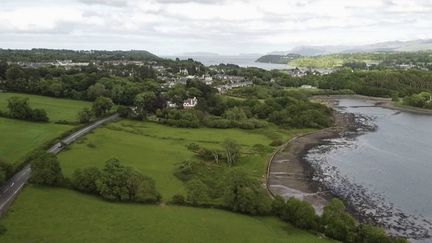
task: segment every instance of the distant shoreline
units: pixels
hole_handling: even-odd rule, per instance
[[[368,101],[373,101],[375,106],[384,108],[406,112],[421,114],[432,115],[432,110],[420,108],[415,107],[407,106],[393,102],[390,98],[386,98],[367,96],[355,94],[356,95],[338,95],[320,96],[316,96],[312,97],[312,100],[320,100],[329,101],[339,99],[358,99]]]

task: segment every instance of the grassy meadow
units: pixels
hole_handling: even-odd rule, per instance
[[[92,103],[88,102],[66,99],[55,98],[42,96],[14,93],[0,93],[0,110],[6,111],[9,98],[14,96],[23,97],[29,98],[29,103],[32,108],[40,108],[45,109],[51,122],[62,120],[73,122],[78,120],[77,113],[81,110],[86,107],[90,108]]]
[[[148,122],[141,122],[122,120],[98,129],[72,145],[65,151],[58,155],[64,174],[70,177],[75,169],[93,166],[101,168],[108,159],[117,158],[124,164],[130,166],[151,177],[156,181],[156,187],[162,194],[164,200],[169,200],[174,195],[179,193],[184,194],[184,185],[172,174],[182,161],[193,159],[195,155],[185,147],[189,144],[194,143],[207,148],[217,148],[226,138],[232,138],[242,145],[243,155],[237,166],[247,168],[249,172],[260,179],[265,173],[267,159],[270,154],[272,149],[269,145],[274,138],[286,139],[306,130],[281,130],[274,128],[248,131],[237,129],[215,129],[205,128],[195,129],[175,128]],[[265,154],[253,153],[255,144],[263,144],[270,152]]]
[[[90,107],[91,103],[88,102],[76,101],[65,99],[60,99],[41,96],[12,93],[0,93],[0,110],[7,111],[7,100],[13,96],[28,97],[32,108],[42,108],[46,110],[51,122],[47,123],[42,123],[25,121],[3,118],[0,117],[0,159],[13,163],[21,161],[25,155],[47,142],[58,137],[65,132],[73,128],[73,126],[56,124],[54,122],[59,120],[76,121],[78,111],[85,107]]]
[[[38,123],[2,118],[0,116],[0,159],[13,163],[18,162],[25,157],[25,155],[45,143],[50,141],[65,132],[73,128],[71,125],[61,125],[50,123]]]
[[[5,235],[0,236],[0,242],[8,243],[27,242],[168,242],[180,243],[185,242],[273,242],[298,243],[320,243],[333,242],[295,228],[273,217],[253,217],[215,209],[205,209],[171,206],[144,205],[107,202],[92,196],[65,189],[40,187],[29,185],[19,197],[7,215],[0,221],[8,230]]]

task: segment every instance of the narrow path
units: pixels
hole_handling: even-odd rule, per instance
[[[30,164],[28,164],[0,187],[0,216],[4,215],[7,211],[8,208],[24,186],[30,177],[31,173],[31,168]],[[63,150],[65,146],[70,144],[91,131],[104,124],[118,119],[119,115],[117,113],[115,114],[97,121],[75,132],[63,139],[58,143],[52,146],[47,152],[50,153],[57,154]]]
[[[353,119],[351,115],[334,112],[335,124],[333,127],[326,128],[318,131],[301,135],[293,138],[276,151],[270,159],[267,172],[266,185],[269,192],[273,197],[277,195],[281,196],[286,199],[293,197],[308,202],[314,207],[317,214],[320,215],[328,201],[332,196],[325,188],[321,188],[320,184],[312,182],[313,171],[304,160],[304,156],[309,149],[321,143],[322,140],[337,137],[344,131],[349,128],[349,121]]]

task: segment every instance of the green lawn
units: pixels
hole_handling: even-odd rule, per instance
[[[206,147],[216,147],[227,138],[235,139],[242,145],[244,154],[238,165],[245,168],[258,178],[262,177],[265,173],[268,154],[262,155],[250,152],[255,144],[262,144],[268,146],[273,139],[278,137],[286,139],[304,130],[280,130],[273,128],[254,131],[249,131],[237,129],[211,129],[207,128],[193,129],[174,128],[149,122],[140,122],[123,120],[98,129],[73,145],[67,150],[58,155],[65,175],[70,177],[75,169],[91,166],[103,167],[105,161],[111,158],[117,158],[124,164],[130,166],[155,179],[157,188],[162,194],[164,201],[169,200],[175,194],[185,194],[183,183],[174,176],[173,172],[180,162],[194,158],[193,153],[187,150],[186,145],[193,143]]]
[[[93,242],[177,242],[272,242],[303,243],[318,243],[333,242],[318,237],[307,232],[299,230],[275,218],[267,217],[252,217],[214,209],[204,209],[169,206],[156,206],[107,202],[95,197],[64,189],[49,188],[33,186],[27,186],[6,216],[0,221],[7,229],[7,234],[0,236],[0,242],[48,242]]]
[[[0,159],[13,163],[18,162],[28,153],[45,143],[59,136],[66,131],[72,129],[73,127],[69,125],[61,125],[50,123],[38,123],[2,118],[0,116]]]
[[[11,97],[16,96],[29,98],[29,103],[32,108],[40,108],[45,109],[51,122],[54,122],[60,120],[73,121],[77,121],[77,113],[85,107],[90,107],[92,103],[88,102],[66,99],[54,98],[34,95],[14,93],[0,93],[0,110],[7,111],[7,100]]]

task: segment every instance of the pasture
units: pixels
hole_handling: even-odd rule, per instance
[[[67,99],[55,98],[43,96],[25,94],[15,93],[0,93],[0,110],[5,111],[7,110],[8,99],[13,96],[24,97],[28,98],[31,107],[45,109],[51,122],[55,122],[61,120],[72,122],[78,121],[77,113],[81,110],[86,107],[91,108],[91,102],[80,101]]]
[[[0,222],[7,228],[7,232],[0,236],[0,242],[8,243],[25,242],[172,242],[180,243],[185,242],[252,242],[325,243],[334,241],[323,239],[310,233],[300,230],[273,217],[253,217],[215,209],[206,209],[171,206],[146,205],[106,202],[96,197],[65,189],[41,187],[29,184],[25,189],[6,216]]]
[[[194,159],[194,154],[185,147],[190,144],[194,143],[207,148],[218,148],[225,139],[230,138],[236,140],[242,147],[243,156],[236,166],[242,166],[259,179],[265,174],[268,156],[270,156],[272,149],[269,145],[273,139],[287,139],[305,130],[280,130],[276,128],[270,128],[254,130],[226,129],[213,129],[207,128],[191,129],[170,127],[149,122],[142,122],[123,120],[98,129],[70,146],[67,150],[58,155],[64,174],[69,178],[75,169],[93,166],[101,168],[108,159],[117,158],[125,165],[130,166],[151,177],[155,180],[157,189],[162,194],[164,202],[176,194],[184,194],[184,187],[181,181],[176,178],[173,173],[180,163],[186,160]],[[263,154],[254,152],[254,147],[258,144],[263,146],[270,152]]]

